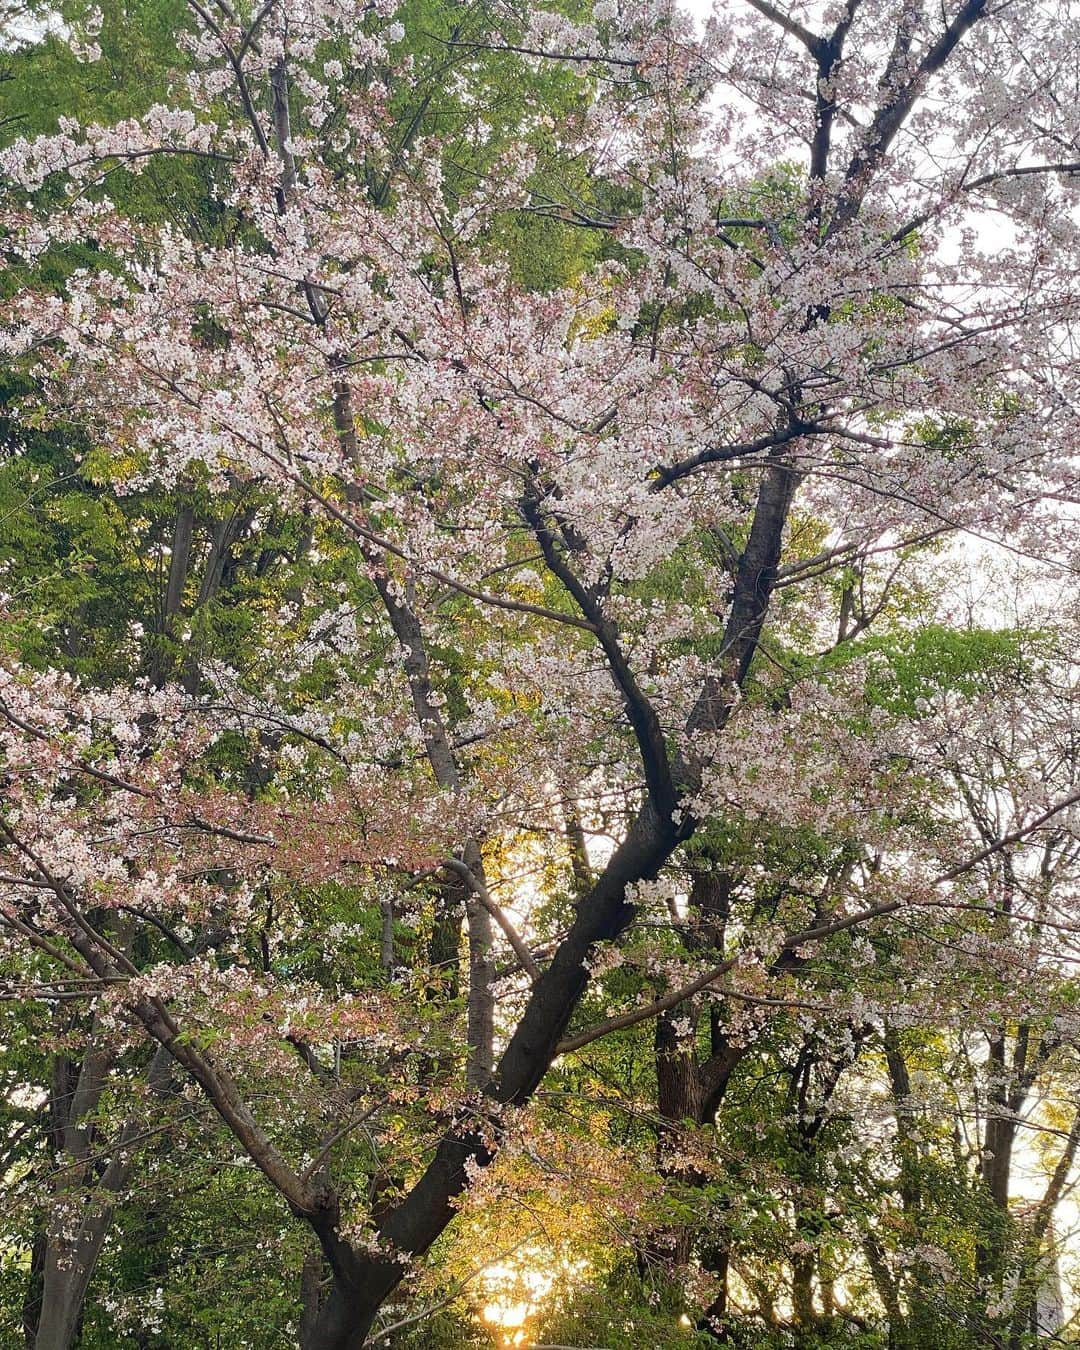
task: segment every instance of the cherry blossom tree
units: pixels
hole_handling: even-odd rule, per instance
[[[520,19],[449,21],[434,45],[419,45],[410,7],[329,0],[191,4],[169,100],[114,124],[71,122],[3,150],[5,250],[28,282],[4,308],[3,351],[37,381],[21,415],[78,424],[97,446],[116,489],[250,483],[311,514],[354,571],[338,590],[283,600],[275,616],[283,637],[314,598],[321,615],[258,681],[225,663],[106,692],[10,661],[3,674],[5,933],[13,951],[96,992],[102,1018],[166,1051],[318,1247],[300,1333],[310,1347],[363,1346],[382,1305],[451,1222],[465,1190],[494,1160],[554,1062],[611,1032],[673,1012],[735,973],[748,987],[850,931],[955,893],[981,864],[1047,827],[1070,829],[1076,795],[1025,791],[1011,829],[973,845],[963,829],[929,841],[893,807],[898,730],[854,727],[866,693],[859,680],[787,679],[785,650],[826,625],[846,642],[873,620],[866,593],[841,587],[838,614],[821,612],[822,581],[961,532],[1069,567],[1075,471],[1076,167],[1075,17],[1068,6],[878,3],[781,9],[763,0],[718,8],[700,32],[672,6],[597,4],[583,21],[537,7]],[[575,1018],[592,977],[640,914],[679,904],[679,865],[725,821],[757,812],[785,831],[840,821],[877,860],[853,885],[789,895],[745,940],[713,923],[703,889],[689,896],[707,940],[678,955],[656,997],[585,1024]],[[251,941],[269,894],[336,883],[359,887],[380,910],[384,980],[342,996],[253,959]],[[211,238],[123,210],[113,185],[165,158],[196,162],[221,229]],[[395,1098],[415,1119],[423,1160],[367,1169],[363,1188],[345,1164],[357,1132]],[[521,110],[511,133],[483,113],[490,61],[513,73],[557,71],[566,91],[558,126],[541,106]],[[398,970],[399,925],[418,932],[424,909],[433,964],[451,972],[425,1000]],[[544,840],[552,851],[545,895],[514,889],[515,863]],[[514,232],[529,228],[565,265],[528,277]],[[171,943],[172,955],[147,966],[132,943],[131,914]],[[453,1026],[458,988],[466,1001],[463,1049],[432,1042],[430,1013]],[[268,946],[300,938],[301,905],[265,927]],[[338,661],[332,691],[312,695],[313,663],[330,648]],[[99,49],[93,21],[72,26],[72,48],[92,62]],[[50,264],[78,243],[87,261],[50,286]],[[259,773],[227,761],[229,737],[258,748]]]

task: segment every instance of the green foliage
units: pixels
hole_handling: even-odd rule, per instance
[[[716,1344],[713,1338],[686,1325],[685,1308],[679,1288],[661,1278],[643,1279],[633,1265],[616,1265],[602,1282],[572,1294],[563,1306],[539,1319],[533,1333],[537,1343],[587,1346],[610,1345],[634,1345],[656,1350],[703,1350]]]
[[[859,645],[859,656],[866,655],[868,668],[867,693],[870,703],[897,715],[914,716],[935,696],[951,693],[968,700],[992,694],[995,688],[1006,682],[1023,680],[1038,652],[1038,634],[1025,631],[972,628],[958,629],[926,624],[914,632],[885,638],[872,638]]]

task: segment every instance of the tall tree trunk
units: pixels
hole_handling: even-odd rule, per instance
[[[34,1350],[70,1350],[77,1342],[89,1285],[112,1223],[116,1199],[128,1182],[132,1166],[131,1145],[142,1129],[142,1118],[130,1116],[107,1149],[107,1161],[90,1119],[98,1103],[112,1060],[109,1054],[91,1043],[77,1075],[63,1132],[63,1153],[65,1158],[47,1231],[42,1269],[42,1297],[33,1344]],[[161,1046],[152,1058],[147,1079],[153,1091],[162,1092],[172,1057]],[[70,1081],[70,1076],[60,1065],[58,1083]]]
[[[158,639],[151,661],[150,679],[155,688],[163,685],[170,676],[171,663],[165,644],[172,634],[172,620],[181,608],[189,569],[194,527],[194,508],[188,504],[181,504],[178,508],[174,524],[165,594],[162,598]]]
[[[222,587],[234,544],[250,529],[256,514],[252,508],[242,512],[239,505],[226,519],[214,521],[211,526],[209,548],[194,608],[197,612],[214,600]],[[191,644],[185,649],[182,665],[181,682],[187,692],[193,694],[198,690],[201,679],[200,664],[201,654],[195,645]]]
[[[800,1350],[808,1350],[817,1343],[817,1316],[813,1294],[813,1280],[816,1263],[815,1251],[796,1251],[792,1255],[792,1307],[795,1326],[795,1346]]]
[[[321,1250],[315,1250],[308,1253],[303,1263],[301,1274],[301,1313],[298,1330],[299,1336],[299,1350],[320,1350],[317,1340],[320,1294],[320,1284],[323,1276],[324,1264],[323,1256]]]
[[[706,1247],[701,1256],[702,1264],[718,1281],[717,1291],[697,1323],[697,1330],[704,1332],[720,1343],[725,1344],[730,1343],[732,1330],[728,1320],[730,1260],[731,1254],[729,1245],[724,1242],[712,1247]]]
[[[1034,1213],[1031,1217],[1022,1254],[1019,1283],[1009,1335],[1009,1350],[1019,1350],[1023,1343],[1025,1330],[1037,1322],[1039,1295],[1044,1281],[1045,1243],[1052,1224],[1054,1212],[1061,1200],[1080,1147],[1080,1108],[1075,1113],[1063,1150]],[[1045,1334],[1045,1329],[1034,1326],[1037,1334]]]
[[[23,1333],[26,1350],[33,1350],[40,1318],[43,1293],[43,1276],[47,1245],[47,1234],[44,1226],[38,1226],[35,1230],[32,1243],[30,1268],[22,1306]]]
[[[922,1204],[921,1178],[922,1174],[917,1133],[916,1109],[907,1062],[900,1035],[895,1027],[886,1023],[883,1034],[883,1045],[896,1125],[899,1194],[903,1212],[911,1231],[919,1232]],[[864,1245],[873,1278],[889,1318],[889,1349],[917,1346],[920,1336],[936,1336],[937,1319],[933,1309],[933,1293],[923,1285],[919,1267],[915,1267],[905,1310],[900,1297],[900,1281],[889,1271],[883,1251],[874,1239],[868,1239]]]
[[[658,1112],[662,1122],[657,1132],[657,1166],[660,1176],[672,1187],[700,1187],[704,1179],[698,1169],[682,1161],[685,1151],[680,1135],[685,1127],[702,1125],[703,1096],[693,1037],[681,1032],[681,1023],[689,1022],[695,1026],[700,1011],[695,1004],[685,1004],[657,1018],[654,1037],[656,1064]],[[691,1256],[695,1232],[695,1225],[683,1223],[651,1234],[643,1253],[646,1261],[686,1265]]]
[[[494,1001],[492,990],[495,974],[492,917],[476,895],[470,895],[466,905],[469,957],[469,983],[467,1029],[468,1060],[466,1080],[469,1088],[483,1088],[490,1080],[494,1067]]]
[[[664,1123],[657,1138],[661,1173],[677,1184],[701,1187],[706,1179],[696,1170],[666,1168],[664,1155],[670,1145],[677,1157],[680,1151],[676,1128],[684,1121],[700,1126],[715,1119],[733,1071],[746,1051],[731,1046],[722,1032],[716,1004],[709,1002],[710,1052],[703,1062],[698,1059],[695,1036],[679,1038],[676,1024],[686,1019],[696,1028],[701,1009],[692,1001],[659,1016],[655,1036],[658,1113]],[[693,872],[689,898],[690,925],[685,944],[695,955],[723,953],[733,882],[731,874],[705,867]],[[721,1280],[720,1312],[705,1314],[701,1328],[722,1339],[731,1253],[717,1231],[700,1255],[703,1266]],[[695,1233],[691,1224],[664,1234],[667,1259],[684,1266],[691,1257]],[[665,1255],[658,1246],[654,1252],[647,1250],[646,1255]]]

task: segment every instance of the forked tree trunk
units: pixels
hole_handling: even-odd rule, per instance
[[[588,982],[586,958],[598,942],[616,939],[635,915],[625,898],[628,883],[656,875],[679,841],[671,821],[662,819],[647,802],[579,910],[569,932],[535,985],[524,1014],[503,1055],[487,1091],[494,1104],[524,1105],[542,1081]],[[339,1236],[336,1204],[330,1199],[325,1210],[304,1215],[319,1238],[332,1273],[331,1292],[319,1312],[310,1350],[360,1350],[381,1306],[405,1274],[405,1262],[355,1250]],[[467,1187],[473,1166],[485,1167],[493,1160],[488,1140],[499,1131],[495,1116],[480,1129],[464,1118],[457,1132],[446,1133],[424,1173],[400,1205],[378,1224],[379,1235],[389,1250],[421,1256],[442,1233],[456,1213],[456,1201]]]

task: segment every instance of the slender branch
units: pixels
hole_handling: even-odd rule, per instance
[[[443,867],[461,878],[499,925],[523,968],[534,982],[539,979],[541,973],[528,947],[502,909],[491,896],[486,886],[465,862],[452,858],[443,859]]]
[[[816,61],[821,61],[827,44],[824,39],[813,33],[796,20],[766,0],[746,0],[751,6],[767,19],[803,45]]]
[[[1064,161],[1038,165],[1025,165],[988,172],[956,189],[957,193],[971,193],[1003,181],[1032,176],[1049,175],[1074,176],[1080,174],[1080,161]],[[924,211],[912,218],[888,237],[887,244],[896,244],[902,242],[949,206],[954,199],[947,197],[935,206]]]
[[[600,53],[593,54],[568,52],[554,52],[512,44],[493,44],[459,41],[451,41],[446,45],[478,51],[493,51],[514,53],[554,60],[578,63],[619,66],[635,70],[639,63],[636,59],[618,58]]]
[[[561,1055],[577,1050],[615,1031],[626,1029],[676,1007],[732,970],[738,962],[738,956],[734,956],[707,971],[696,979],[646,1004],[622,1014],[611,1017],[575,1035],[562,1040],[556,1048],[556,1054]]]
[[[440,570],[421,563],[410,557],[403,549],[364,526],[306,480],[277,455],[261,446],[262,453],[293,482],[321,506],[332,518],[357,537],[408,563],[410,567],[440,583],[483,604],[510,611],[528,614],[550,621],[591,632],[595,631],[593,624],[574,615],[552,610],[545,607],[517,601],[472,587]]]
[[[610,1018],[561,1041],[557,1048],[556,1054],[569,1053],[615,1031],[625,1029],[672,1009],[706,988],[734,968],[739,958],[735,955],[707,971],[689,983],[633,1010]],[[894,899],[871,906],[847,916],[790,934],[784,940],[781,951],[793,951],[802,946],[820,942],[829,937],[874,919],[887,916],[906,906],[904,900]],[[971,870],[987,857],[1030,835],[1056,815],[1080,801],[1080,789],[1062,800],[1023,827],[957,865],[937,875],[932,884],[943,884]]]
[[[357,1116],[345,1123],[330,1135],[316,1156],[300,1175],[300,1181],[307,1184],[312,1178],[329,1156],[335,1144],[348,1134],[357,1129],[387,1104],[381,1100],[374,1103]]]
[[[455,1282],[448,1293],[436,1302],[426,1306],[418,1312],[378,1330],[369,1336],[366,1343],[370,1345],[383,1340],[392,1335],[431,1316],[454,1301],[467,1286],[473,1280],[485,1270],[509,1257],[540,1234],[540,1230],[536,1230],[520,1240],[510,1247],[494,1255],[481,1266]]]
[[[935,881],[940,882],[953,879],[971,870],[981,862],[1029,836],[1063,811],[1080,802],[1080,789],[1053,805],[1031,821],[1006,835],[964,862],[939,875]]]
[[[232,69],[245,114],[254,132],[259,149],[265,157],[270,158],[270,147],[260,120],[257,114],[240,57],[232,48],[219,25],[201,4],[196,0],[188,0],[189,7],[199,16],[216,38]]]
[[[749,457],[796,440],[831,434],[828,430],[796,420],[792,420],[784,429],[767,433],[749,442],[710,447],[675,463],[658,469],[651,485],[652,491],[658,491],[678,480],[687,476],[705,465]]]
[[[603,612],[597,594],[578,579],[557,547],[553,532],[543,516],[538,490],[531,486],[521,501],[522,513],[534,532],[548,568],[558,579],[589,621],[603,651],[613,680],[622,697],[639,749],[648,787],[658,811],[669,818],[678,805],[679,794],[675,784],[663,730],[655,710],[638,683],[622,649],[617,628]]]

